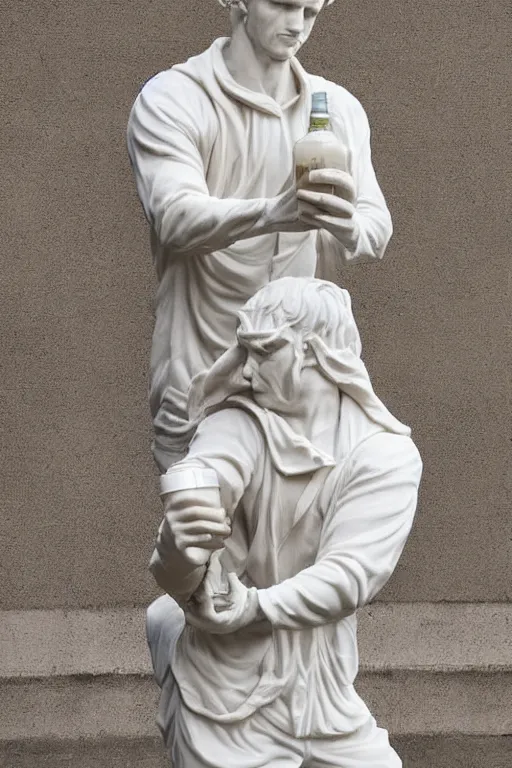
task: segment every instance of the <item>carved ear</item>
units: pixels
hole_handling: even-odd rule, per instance
[[[231,19],[233,27],[241,23],[245,25],[248,15],[248,9],[246,3],[241,0],[235,0],[231,9]]]
[[[242,13],[247,14],[247,8],[246,3],[242,0],[219,0],[219,3],[224,7],[231,11],[233,8],[239,9]]]

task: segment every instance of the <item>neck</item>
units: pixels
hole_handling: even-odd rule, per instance
[[[253,91],[263,93],[271,97],[278,103],[285,103],[294,97],[297,93],[297,84],[291,67],[290,60],[280,61],[272,60],[264,52],[256,50],[247,34],[244,23],[239,23],[234,29],[229,42],[223,52],[226,65],[231,75],[238,84]]]

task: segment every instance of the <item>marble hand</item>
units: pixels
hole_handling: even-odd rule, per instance
[[[174,544],[175,549],[184,554],[189,547],[197,547],[207,550],[214,550],[221,549],[224,545],[224,541],[231,533],[231,528],[228,517],[224,509],[217,509],[196,504],[192,504],[183,507],[172,504],[168,502],[165,506],[165,513],[160,532],[161,540],[170,538]]]
[[[227,573],[227,579],[229,586],[229,593],[224,598],[221,610],[216,610],[214,586],[208,572],[199,589],[194,593],[193,600],[189,601],[184,609],[187,623],[197,628],[212,634],[229,634],[249,625],[260,618],[260,610],[256,587],[246,588],[234,573]]]
[[[333,169],[319,169],[309,172],[308,189],[299,189],[297,193],[299,220],[313,228],[322,228],[328,231],[349,250],[355,250],[359,236],[359,226],[357,221],[355,205],[356,194],[353,180],[349,173]],[[334,189],[334,194],[314,190],[315,184],[322,185],[331,185]]]
[[[268,199],[266,207],[262,219],[263,228],[270,232],[294,232],[307,231],[320,228],[318,225],[308,223],[300,219],[299,214],[299,202],[297,198],[297,190],[294,183],[289,188],[279,195],[273,198]]]

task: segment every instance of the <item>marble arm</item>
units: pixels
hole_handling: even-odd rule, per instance
[[[158,533],[155,547],[150,560],[149,569],[159,587],[176,600],[182,606],[199,587],[206,573],[206,565],[198,566],[187,559],[183,548],[178,545],[174,528],[172,516],[172,511],[169,507],[169,502],[172,494],[168,494],[162,498],[165,512]],[[181,501],[184,507],[188,497],[190,507],[198,504],[197,491],[193,490],[180,492]]]
[[[169,567],[169,563],[167,559],[162,559],[161,552],[156,547],[151,557],[149,568],[157,584],[164,592],[172,597],[179,605],[183,607],[200,586],[206,573],[206,566],[197,567],[192,567],[188,566],[188,572],[179,576],[177,570]]]
[[[380,433],[366,441],[355,453],[347,468],[350,476],[340,496],[335,503],[335,512],[326,517],[316,562],[293,577],[267,589],[258,590],[258,598],[261,609],[274,628],[301,629],[335,622],[371,601],[382,588],[394,570],[403,549],[413,521],[422,466],[418,451],[408,437]]]
[[[249,482],[261,448],[262,439],[255,424],[248,415],[235,409],[214,413],[201,422],[192,441],[186,458],[178,464],[185,469],[188,463],[214,469],[219,479],[222,510],[212,510],[208,520],[200,515],[196,516],[196,532],[205,533],[210,530],[213,536],[226,535],[221,531],[224,515],[215,514],[225,511],[231,518]],[[178,494],[169,494],[169,501],[163,498],[165,511],[150,564],[150,570],[159,586],[182,605],[200,586],[207,570],[206,566],[197,567],[189,561],[184,553],[186,542],[179,541],[179,531],[185,533],[183,523],[177,520],[179,509],[190,509],[199,508],[205,503],[197,488],[182,492],[173,517],[173,508],[169,505],[170,497]],[[217,548],[209,545],[205,544],[205,548]],[[223,441],[218,441],[221,433]]]
[[[200,115],[195,120],[179,101],[173,104],[173,113],[158,100],[163,98],[156,83],[149,82],[139,95],[131,111],[127,132],[127,145],[138,193],[147,218],[160,244],[177,256],[200,255],[228,247],[237,241],[278,231],[285,226],[297,207],[293,195],[283,203],[283,197],[243,199],[231,198],[217,198],[210,195],[205,176],[205,169],[200,147],[205,141],[206,127],[202,134],[199,129]]]

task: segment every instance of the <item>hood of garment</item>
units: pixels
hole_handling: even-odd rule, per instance
[[[339,316],[329,333],[324,329],[325,339],[312,330],[305,336],[321,373],[357,406],[371,423],[381,430],[409,437],[411,429],[394,417],[375,393],[367,370],[361,357],[362,347],[348,291],[318,279],[282,278],[258,292],[239,312],[242,323],[237,334],[246,336],[262,334],[262,330],[250,332],[251,324],[248,314],[252,316],[255,329],[264,327],[265,314],[274,314],[280,309],[272,306],[272,295],[278,306],[285,291],[304,295],[309,288],[321,288],[323,293],[316,292],[318,309],[326,316],[335,309],[326,301],[326,291],[336,300]],[[243,375],[247,353],[237,340],[211,367],[194,377],[189,391],[188,406],[190,417],[198,423],[202,418],[219,409],[235,405],[249,411],[256,417],[266,436],[274,463],[284,475],[336,464],[334,458],[322,452],[303,436],[297,434],[283,417],[254,403],[251,384]],[[291,461],[283,463],[283,456],[289,457]],[[280,334],[278,329],[269,333]]]
[[[307,74],[295,56],[290,61],[291,68],[299,86],[299,94],[286,104],[280,105],[269,95],[242,86],[232,77],[226,65],[222,51],[231,38],[223,37],[215,40],[209,48],[200,54],[189,58],[186,62],[176,65],[172,69],[192,79],[217,101],[216,94],[220,90],[233,99],[249,107],[264,113],[280,117],[284,110],[300,99],[306,101],[309,109],[311,102],[311,88]]]

